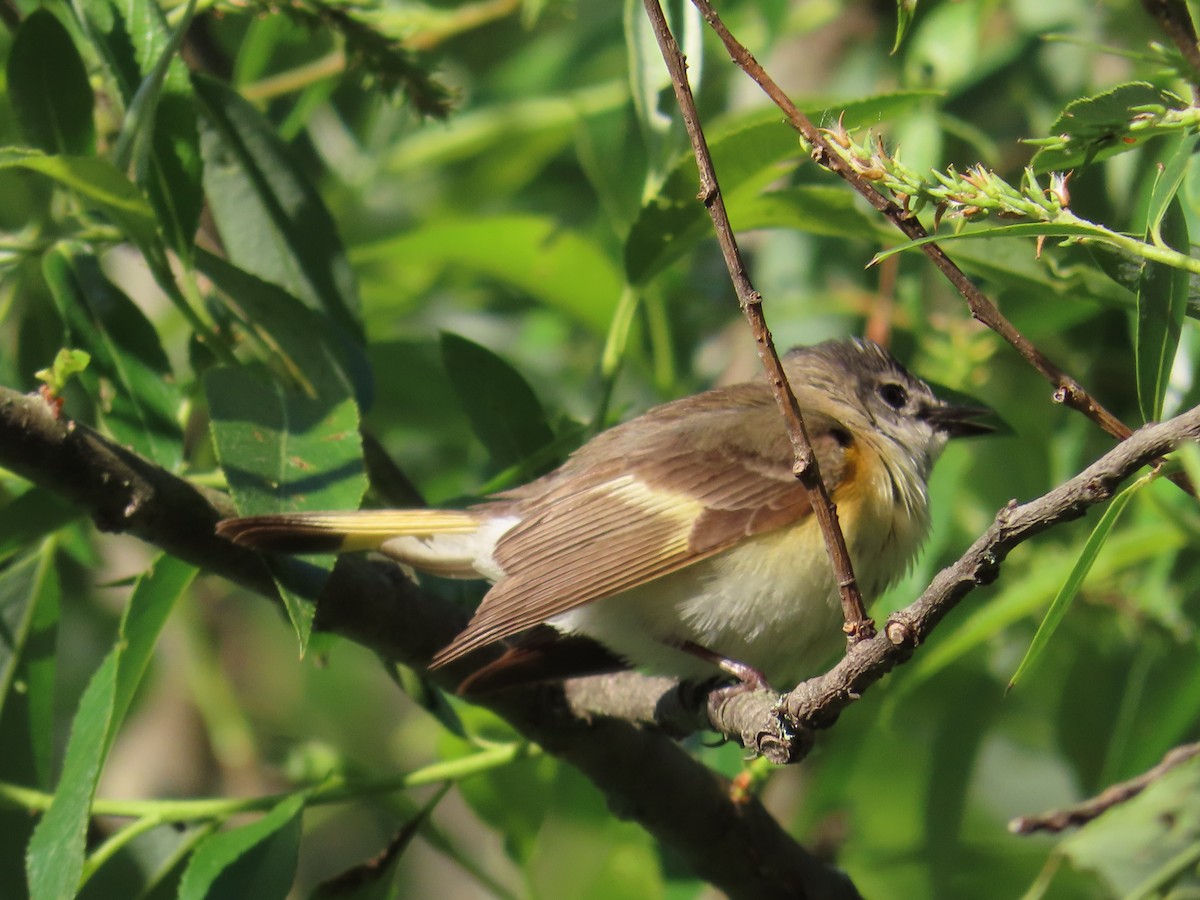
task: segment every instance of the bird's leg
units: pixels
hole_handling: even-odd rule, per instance
[[[746,690],[759,690],[774,691],[762,672],[743,662],[726,657],[692,641],[670,642],[678,648],[720,668],[722,671],[735,677]]]

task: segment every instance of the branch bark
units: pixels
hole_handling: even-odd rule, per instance
[[[616,814],[635,820],[690,864],[697,874],[734,898],[786,897],[853,898],[859,894],[841,872],[823,863],[793,840],[756,799],[732,800],[729,782],[693,759],[661,731],[578,710],[566,701],[561,685],[494,694],[483,701],[527,737],[578,768],[597,785]],[[278,602],[275,587],[260,556],[214,536],[215,522],[235,512],[226,496],[191,485],[84,426],[59,417],[42,398],[0,387],[0,466],[61,495],[91,516],[101,530],[126,532],[210,572],[218,574]],[[316,627],[343,635],[385,656],[420,668],[466,624],[463,612],[422,592],[393,562],[348,555],[339,560],[318,604]],[[452,688],[454,671],[441,675]]]

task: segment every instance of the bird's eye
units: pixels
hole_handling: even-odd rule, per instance
[[[908,400],[908,392],[902,385],[892,382],[880,384],[877,390],[880,397],[888,406],[896,410],[902,409],[906,404]]]

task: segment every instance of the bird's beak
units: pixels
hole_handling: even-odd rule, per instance
[[[946,404],[928,408],[922,415],[925,420],[950,437],[970,437],[992,433],[997,430],[998,417],[992,409],[981,405],[962,405]],[[991,418],[992,422],[978,421]]]

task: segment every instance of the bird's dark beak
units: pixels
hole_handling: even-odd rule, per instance
[[[950,437],[968,437],[994,433],[997,429],[998,417],[992,409],[981,405],[966,405],[947,404],[929,407],[921,416],[938,429]]]

